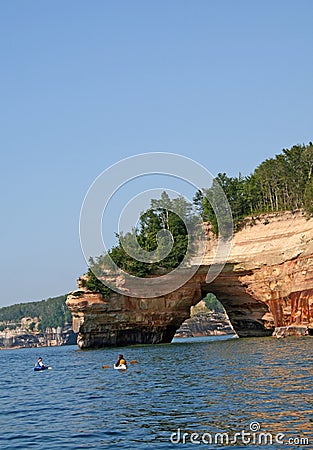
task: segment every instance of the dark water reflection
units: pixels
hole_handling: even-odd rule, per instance
[[[313,448],[312,337],[276,340],[272,338],[256,339],[208,340],[157,346],[139,346],[124,348],[123,352],[128,360],[138,360],[140,364],[130,365],[125,373],[116,372],[111,368],[119,349],[110,349],[80,352],[74,347],[14,350],[0,352],[1,366],[1,426],[0,449],[42,449],[125,448],[129,449],[212,448]],[[251,443],[245,444],[238,442],[229,445],[193,444],[187,438],[185,444],[181,441],[177,444],[171,443],[170,436],[179,429],[186,433],[228,433],[230,437],[242,430],[250,432],[250,422],[258,422],[261,432],[285,434],[284,444],[263,445]],[[31,368],[38,356],[42,356],[54,369],[35,374]],[[309,438],[310,445],[301,444],[296,446],[288,443],[287,438]],[[110,365],[109,369],[102,370],[102,364]]]

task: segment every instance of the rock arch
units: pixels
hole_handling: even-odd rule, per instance
[[[80,348],[99,347],[109,345],[125,345],[141,343],[151,343],[170,342],[181,323],[189,317],[190,307],[199,302],[207,292],[213,292],[222,303],[237,334],[242,337],[271,335],[275,327],[297,327],[302,330],[313,327],[313,219],[308,220],[301,211],[266,215],[253,219],[253,225],[248,220],[244,228],[235,234],[231,253],[221,273],[210,284],[206,284],[206,274],[213,260],[215,240],[213,236],[209,236],[206,259],[195,275],[182,287],[164,296],[150,299],[130,297],[113,292],[106,300],[99,294],[79,288],[68,296],[67,304],[72,313],[74,331],[79,333],[78,344]]]

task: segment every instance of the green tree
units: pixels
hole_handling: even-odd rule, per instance
[[[66,295],[56,297],[45,300],[35,302],[23,303],[0,308],[0,321],[10,323],[10,326],[14,328],[16,324],[20,322],[23,317],[29,317],[33,318],[37,317],[39,320],[39,329],[43,330],[49,327],[63,327],[65,323],[69,323],[71,320],[71,315],[65,303],[66,299]]]
[[[109,296],[109,294],[113,291],[103,283],[101,281],[95,274],[93,270],[89,267],[87,274],[87,279],[82,279],[82,286],[86,288],[91,291],[100,293],[104,298]]]
[[[194,251],[193,245],[189,241],[190,233],[195,233],[198,222],[194,214],[193,205],[189,203],[181,196],[171,199],[166,192],[163,192],[160,199],[152,199],[150,208],[141,214],[138,227],[127,233],[117,235],[118,244],[111,249],[107,255],[103,255],[92,260],[91,268],[97,277],[105,276],[106,270],[115,270],[110,260],[112,259],[117,267],[131,274],[142,277],[155,273],[166,271],[177,267],[185,258],[188,262]],[[96,282],[91,277],[92,283]]]
[[[223,306],[213,293],[209,293],[204,297],[203,301],[205,302],[207,308],[211,311],[218,313],[224,313],[225,311]]]
[[[313,214],[313,176],[310,176],[310,177],[307,181],[305,189],[304,198],[304,206],[308,214],[312,216]]]
[[[313,146],[311,141],[307,146],[298,144],[290,149],[283,149],[281,153],[263,162],[255,169],[254,173],[246,177],[229,177],[224,173],[217,175],[211,187],[197,192],[193,200],[204,221],[210,221],[213,230],[217,235],[218,231],[217,214],[223,218],[223,213],[218,207],[224,203],[219,201],[219,196],[214,191],[215,183],[221,186],[228,200],[232,213],[236,230],[240,227],[242,219],[250,215],[278,211],[293,210],[304,208],[308,214],[313,215],[312,198],[313,198],[312,187],[313,154]]]

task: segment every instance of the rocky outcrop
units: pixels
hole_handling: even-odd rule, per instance
[[[280,338],[284,338],[290,336],[305,336],[311,334],[309,333],[309,329],[307,326],[303,325],[290,325],[292,326],[276,327],[272,337]]]
[[[206,302],[203,300],[196,305],[190,308],[190,318],[183,322],[180,327],[175,333],[174,338],[213,336],[235,334],[230,322],[225,312],[221,311],[213,311],[207,307]]]
[[[175,291],[161,297],[150,298],[132,297],[127,296],[127,288],[125,284],[125,295],[113,293],[106,300],[99,295],[81,288],[68,296],[67,304],[72,313],[74,331],[78,332],[78,344],[80,348],[141,343],[170,342],[180,324],[190,316],[190,306],[197,304],[209,292],[213,292],[223,305],[234,329],[240,337],[271,335],[276,327],[304,326],[313,329],[313,219],[308,220],[301,211],[264,215],[254,218],[247,219],[241,230],[235,234],[231,251],[226,264],[220,274],[210,283],[205,282],[207,271],[214,261],[216,242],[208,227],[206,257],[198,270],[185,285]]]
[[[195,337],[210,336],[214,336],[231,335],[235,333],[229,321],[225,315],[221,313],[208,312],[206,313],[200,313],[183,322],[180,327],[175,333],[174,338]]]
[[[78,347],[84,348],[121,345],[161,343],[171,341],[176,331],[180,326],[190,315],[190,306],[199,302],[202,297],[200,284],[196,278],[177,291],[162,297],[152,298],[135,298],[113,292],[108,299],[103,299],[101,295],[80,289],[68,296],[67,305],[72,312],[73,318],[73,330],[78,333]]]
[[[74,345],[77,341],[77,334],[74,333],[71,327],[66,327],[62,329],[61,327],[47,329],[43,332],[31,331],[22,327],[19,327],[11,329],[7,328],[0,332],[0,349],[17,348],[42,347],[49,346],[70,345]]]

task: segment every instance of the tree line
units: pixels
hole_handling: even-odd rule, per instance
[[[190,240],[190,233],[195,233],[200,220],[194,213],[192,203],[186,201],[182,195],[171,200],[167,193],[163,192],[160,199],[151,199],[151,207],[140,215],[139,223],[130,232],[117,234],[118,243],[106,254],[90,259],[90,267],[87,274],[87,279],[82,280],[83,286],[93,291],[100,292],[104,297],[108,296],[111,290],[97,279],[103,277],[107,271],[115,271],[117,267],[133,275],[140,277],[148,276],[150,274],[163,274],[189,261],[194,251],[194,245]]]
[[[240,228],[242,221],[245,217],[271,212],[304,209],[308,215],[313,215],[313,145],[311,141],[308,145],[296,145],[289,149],[283,149],[281,153],[261,163],[251,175],[244,177],[240,174],[236,177],[230,177],[220,172],[209,187],[204,187],[195,194],[192,203],[187,202],[182,196],[172,199],[164,191],[159,199],[153,199],[147,211],[142,212],[138,223],[130,232],[117,234],[118,243],[105,255],[91,258],[87,279],[83,279],[83,285],[92,291],[100,292],[106,298],[112,291],[97,278],[105,277],[106,271],[116,270],[113,264],[131,274],[142,277],[152,274],[162,274],[172,270],[184,262],[188,263],[193,254],[194,249],[190,242],[190,233],[195,235],[199,230],[199,215],[202,221],[209,221],[212,225],[213,231],[218,234],[218,225],[215,212],[219,209],[220,190],[215,188],[220,185],[229,203],[236,230]],[[40,328],[62,326],[71,319],[65,304],[66,295],[37,302],[33,302],[0,308],[0,321],[16,321],[24,317],[40,317]],[[196,208],[198,215],[194,214]],[[219,214],[223,215],[222,209]]]
[[[177,198],[170,199],[167,193],[163,192],[160,199],[152,199],[150,208],[141,214],[138,225],[133,227],[132,232],[117,234],[118,243],[105,255],[90,259],[90,266],[87,279],[82,282],[88,289],[100,292],[105,296],[109,296],[110,290],[97,279],[105,276],[106,271],[114,271],[117,267],[129,273],[140,277],[167,272],[177,267],[184,261],[188,262],[193,254],[193,247],[189,248],[190,235],[199,232],[199,220],[211,222],[214,234],[220,233],[218,226],[228,227],[231,215],[236,230],[239,229],[244,218],[260,214],[279,211],[304,209],[308,215],[313,215],[313,145],[311,141],[308,145],[296,145],[289,149],[283,149],[281,153],[261,163],[251,175],[244,177],[240,174],[236,177],[230,177],[223,173],[219,173],[213,181],[211,186],[197,191],[193,199],[193,203],[189,203],[181,196]],[[225,195],[229,203],[231,214],[225,214]],[[170,252],[163,258],[162,252],[172,244]],[[150,252],[150,259],[145,258],[145,252]],[[169,231],[172,237],[165,233],[161,235],[162,231]],[[216,211],[219,215],[220,219],[218,224],[216,216]]]
[[[235,228],[238,229],[242,220],[246,217],[264,213],[304,209],[308,215],[313,215],[313,145],[311,141],[308,145],[296,145],[289,149],[283,149],[281,153],[272,158],[266,160],[259,165],[251,175],[244,177],[240,174],[236,177],[229,177],[224,173],[219,173],[213,183],[213,187],[207,188],[205,187],[197,192],[193,200],[204,221],[212,222],[214,232],[218,233],[215,213],[209,201],[211,192],[215,183],[219,183],[225,193],[231,209]]]
[[[66,323],[71,323],[71,314],[65,305],[66,295],[50,298],[45,300],[26,303],[21,303],[0,308],[0,322],[2,322],[2,327],[11,323],[18,324],[22,318],[27,317],[35,318],[36,317],[39,319],[38,330],[44,330],[48,328],[55,328],[59,327],[63,328]]]

